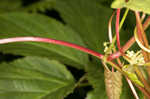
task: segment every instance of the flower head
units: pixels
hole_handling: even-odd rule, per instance
[[[141,65],[145,64],[144,58],[142,53],[140,52],[142,51],[137,51],[136,53],[133,51],[127,51],[127,54],[126,55],[132,60],[129,61],[132,66],[134,64]]]

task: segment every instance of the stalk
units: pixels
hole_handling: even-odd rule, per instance
[[[143,75],[137,66],[135,66],[135,71],[141,81],[143,82],[145,89],[147,89],[148,92],[150,92],[150,87]]]
[[[111,17],[110,17],[108,25],[108,29],[109,41],[111,45],[113,45],[112,42],[113,44],[112,31],[112,23],[111,25],[112,21],[112,20],[115,14],[115,13],[114,11]],[[114,67],[112,67],[112,72],[114,72]],[[111,50],[111,47],[108,48]],[[111,52],[111,54],[112,54],[112,53]],[[103,64],[104,64],[104,63],[103,62]]]
[[[137,11],[135,12],[137,24],[137,29],[138,33],[137,31],[138,37],[139,39],[142,44],[147,48],[149,48],[149,46],[147,38],[144,31],[143,26],[142,26],[140,17],[138,12]],[[150,58],[149,52],[148,54],[144,49],[142,52],[144,56],[145,61],[148,62]]]
[[[143,93],[147,98],[148,99],[150,99],[150,95],[143,87],[137,86]]]
[[[132,36],[122,48],[123,53],[124,52],[130,48],[135,42],[135,40],[134,35],[133,38]],[[122,53],[119,51],[116,52],[112,54],[108,57],[108,60],[113,60],[121,56]],[[146,20],[143,25],[143,29],[146,30],[150,24],[150,15]]]
[[[119,26],[120,14],[120,9],[117,9],[116,22],[116,34],[117,42],[117,46],[120,52],[123,52],[121,50],[120,41],[119,30]]]
[[[130,87],[133,94],[135,98],[135,99],[139,99],[139,98],[135,89],[131,81],[132,80],[129,80],[126,76],[127,83],[128,81],[129,87]]]
[[[14,38],[0,39],[0,44],[3,44],[17,42],[24,42],[28,41],[41,42],[49,43],[54,44],[61,45],[73,48],[81,51],[92,55],[95,56],[100,59],[103,59],[103,55],[99,53],[84,47],[71,43],[59,40],[52,39],[48,38],[34,37],[14,37]]]
[[[114,11],[112,15],[110,18],[108,26],[108,29],[109,33],[108,31],[109,37],[109,39],[110,43],[116,43],[112,41],[116,41],[116,37],[115,35],[113,40],[112,37],[112,28],[111,30],[112,25],[111,27],[112,20],[114,16]],[[132,92],[135,98],[135,99],[139,99],[139,98],[135,89],[131,81],[131,80],[126,77],[125,76],[127,83],[128,81],[128,85],[129,85]],[[125,13],[124,14],[122,19],[121,20],[119,27],[119,29],[121,29],[125,20],[128,13],[129,9],[126,9]],[[118,62],[120,69],[122,66],[122,64],[119,58],[117,58],[117,64]],[[102,62],[106,69],[109,71],[108,67],[106,66],[104,65],[107,65]],[[113,51],[116,52],[116,50],[117,49],[113,48]],[[112,66],[112,71],[113,73],[114,69]],[[113,44],[113,45],[114,45],[115,44]]]

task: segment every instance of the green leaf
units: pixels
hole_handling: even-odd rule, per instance
[[[107,29],[108,24],[107,23],[112,13],[112,10],[103,6],[99,4],[99,0],[58,0],[58,2],[56,2],[56,7],[55,7],[60,13],[65,22],[73,29],[78,32],[81,37],[82,37],[84,41],[88,46],[88,47],[97,51],[102,52],[103,50],[103,42],[107,40],[105,39],[109,37],[105,36],[108,34]]]
[[[1,0],[0,3],[0,13],[5,12],[15,11],[19,9],[20,8],[22,4],[22,0],[13,0],[13,3],[12,0]]]
[[[107,95],[106,94],[105,84],[104,79],[105,81],[104,76],[104,71],[102,67],[103,67],[102,64],[95,62],[97,63],[90,64],[89,62],[89,66],[86,67],[86,71],[88,75],[88,77],[87,75],[89,83],[93,86],[93,90],[88,93],[86,99],[108,99]],[[120,97],[120,99],[133,99],[133,97],[134,97],[128,84],[126,80],[125,81],[125,77],[123,80],[123,84],[122,91]],[[139,94],[140,99],[143,99],[143,93],[142,95],[141,91],[137,90],[138,96]]]
[[[73,43],[83,46],[85,46],[85,45],[82,40],[78,34],[68,27],[51,18],[41,15],[37,14],[17,13],[8,13],[10,14],[6,14],[0,15],[0,38],[16,37],[21,36],[34,36],[50,38],[67,41]],[[34,56],[41,56],[53,58],[65,63],[76,67],[77,68],[83,68],[86,64],[88,61],[88,59],[87,54],[84,53],[71,48],[66,47],[58,45],[49,44],[45,43],[25,42],[21,43],[15,43],[0,45],[1,47],[0,51],[7,53],[12,53],[21,55]]]
[[[122,93],[120,99],[133,99],[133,97],[134,97],[130,87],[129,86],[124,76],[123,79],[123,84]],[[135,88],[137,93],[139,97],[139,99],[144,99],[144,95],[143,94],[140,90],[135,87],[133,88]]]
[[[97,63],[93,63],[92,65],[90,62],[88,66],[86,66],[87,78],[90,84],[92,85],[93,89],[93,90],[88,93],[86,99],[108,99],[106,93],[104,79],[104,71],[101,64]]]
[[[130,88],[124,76],[123,75],[122,83],[123,81],[122,91],[120,99],[133,99],[133,97],[134,97]],[[140,99],[141,99],[141,98],[140,97]],[[142,97],[142,99],[143,99],[143,98]]]
[[[128,8],[135,11],[141,11],[145,13],[150,14],[150,8],[149,3],[150,5],[150,0],[129,0],[127,3],[126,0],[116,0],[112,3],[111,7],[114,8],[124,8],[122,7]]]
[[[125,65],[122,70],[124,71],[124,72],[129,78],[131,80],[138,85],[142,87],[144,87],[144,86],[140,80],[138,78],[134,71],[135,70],[133,66],[131,65]]]
[[[71,92],[72,92],[75,84],[74,81],[74,79],[70,72],[66,69],[64,65],[55,60],[48,60],[47,58],[33,57],[27,57],[25,58],[16,60],[16,61],[9,63],[4,63],[0,65],[0,99],[62,99]]]

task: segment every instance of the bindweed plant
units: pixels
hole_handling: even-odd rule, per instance
[[[22,5],[23,0],[14,0],[13,5],[11,0],[2,0],[0,6],[4,6],[0,10],[0,52],[5,53],[24,56],[23,57],[10,62],[2,62],[0,65],[0,99],[73,99],[69,96],[73,95],[76,89],[85,88],[92,86],[92,89],[83,91],[86,93],[85,99],[134,99],[150,99],[150,56],[149,39],[147,34],[150,21],[150,9],[149,5],[150,1],[146,0],[115,0],[112,2],[108,0],[46,0],[34,2],[29,5]],[[46,10],[55,11],[60,14],[60,18],[50,17],[44,14],[48,11]],[[72,72],[76,69],[84,71],[84,74],[77,80],[75,79],[76,73],[74,76]],[[13,9],[7,9],[11,4]],[[71,71],[69,67],[74,69]],[[109,6],[111,3],[111,9]]]

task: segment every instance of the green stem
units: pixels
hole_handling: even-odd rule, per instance
[[[129,11],[129,9],[127,8],[122,18],[119,26],[119,31],[121,29],[124,23]],[[111,48],[115,45],[116,39],[116,33],[115,36],[113,38],[112,43],[110,47]]]
[[[80,84],[86,79],[87,75],[85,74],[84,74],[75,85],[75,87],[83,86]]]
[[[121,66],[119,66],[116,64],[110,61],[105,62],[107,63],[116,69],[120,72],[124,74],[124,73],[120,67]]]
[[[81,83],[77,86],[80,87],[84,87],[91,86],[91,84],[89,83]]]
[[[119,29],[121,29],[124,23],[129,11],[129,9],[127,8],[121,20],[120,24]]]

